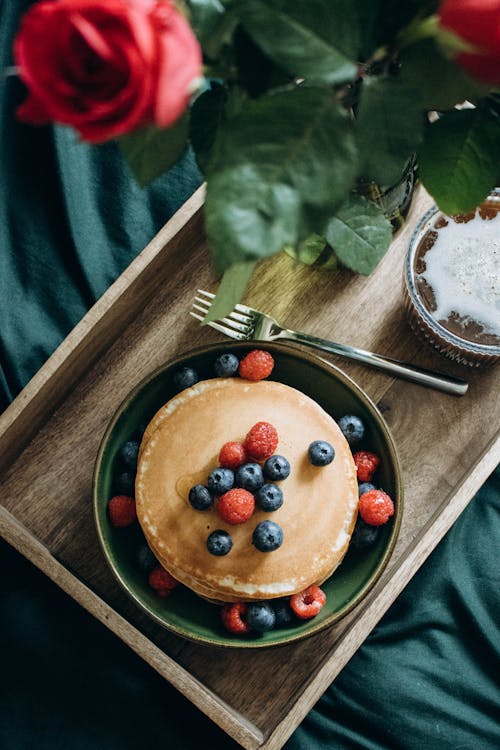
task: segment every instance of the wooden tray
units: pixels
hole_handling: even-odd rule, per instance
[[[336,361],[377,402],[393,432],[402,466],[405,489],[405,511],[401,534],[389,567],[367,598],[340,623],[309,639],[285,646],[255,651],[215,649],[183,640],[161,628],[140,611],[117,585],[104,560],[94,528],[91,497],[92,470],[100,439],[116,407],[139,380],[174,355],[204,342],[221,340],[215,331],[200,328],[187,314],[196,287],[214,289],[202,227],[203,189],[197,191],[83,319],[0,419],[0,462],[1,480],[0,534],[118,636],[245,748],[280,748],[325,689],[344,666],[500,460],[498,371],[475,372],[447,362],[415,339],[404,319],[401,290],[403,256],[413,226],[432,201],[422,190],[417,191],[409,220],[375,273],[367,279],[344,270],[331,274],[299,266],[286,256],[262,265],[246,301],[269,311],[288,325],[469,378],[471,391],[464,398],[456,398],[401,381],[344,361]]]

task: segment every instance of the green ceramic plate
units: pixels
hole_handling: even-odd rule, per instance
[[[255,343],[233,343],[229,345],[215,345],[191,351],[155,372],[135,388],[118,409],[105,434],[98,454],[94,477],[94,506],[97,529],[106,559],[118,580],[133,599],[159,623],[182,636],[211,645],[252,648],[282,644],[308,636],[336,622],[361,601],[377,580],[388,562],[397,538],[402,516],[402,491],[399,465],[393,441],[383,418],[373,403],[355,383],[338,369],[323,362],[317,357],[283,345],[258,345],[274,354],[275,364],[272,379],[288,384],[309,395],[336,419],[345,414],[358,414],[364,421],[368,431],[360,448],[374,451],[383,458],[374,481],[395,499],[395,515],[383,528],[374,546],[361,550],[350,548],[341,565],[322,587],[327,595],[327,603],[316,618],[252,637],[239,637],[228,634],[221,624],[219,607],[205,601],[181,585],[166,599],[158,598],[148,585],[147,575],[141,571],[137,559],[137,550],[145,541],[138,524],[123,530],[111,526],[107,514],[107,502],[117,492],[116,479],[122,468],[118,452],[122,445],[139,434],[160,406],[175,394],[171,375],[181,364],[196,368],[201,380],[213,377],[213,361],[223,351],[233,351],[241,357],[248,350],[256,347]]]

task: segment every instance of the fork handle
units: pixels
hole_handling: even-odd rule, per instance
[[[413,365],[378,354],[354,347],[337,343],[301,332],[293,331],[289,329],[283,329],[275,338],[288,340],[309,345],[334,354],[359,361],[366,365],[421,385],[434,388],[455,396],[462,396],[468,391],[468,383],[463,380],[425,369],[418,368]]]

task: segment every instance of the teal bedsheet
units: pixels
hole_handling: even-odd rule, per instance
[[[497,470],[287,744],[289,750],[366,748],[375,750],[499,750],[500,739],[500,474]],[[199,184],[199,175],[189,153],[182,163],[144,192],[136,187],[113,144],[91,149],[77,142],[71,132],[62,128],[33,129],[14,123],[13,110],[22,97],[22,87],[14,77],[0,82],[0,408],[4,409],[81,317]],[[0,750],[82,750],[199,749],[201,734],[204,747],[232,748],[234,744],[126,647],[2,541],[0,548]],[[10,43],[21,12],[28,4],[5,0],[0,6],[0,69],[11,64]]]

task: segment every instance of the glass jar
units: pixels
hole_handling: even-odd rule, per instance
[[[500,188],[496,188],[476,210],[468,214],[451,217],[445,216],[435,205],[422,217],[411,237],[405,261],[403,281],[403,293],[406,312],[412,329],[441,353],[457,362],[476,367],[500,361]]]
[[[402,173],[400,180],[388,187],[383,187],[372,181],[359,180],[356,188],[356,192],[370,200],[379,206],[391,223],[394,233],[402,226],[409,209],[418,178],[417,164],[415,154],[408,161]]]

